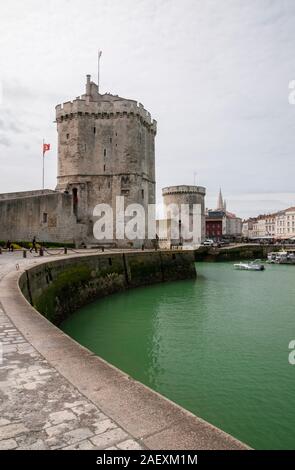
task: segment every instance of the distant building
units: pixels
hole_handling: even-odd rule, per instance
[[[259,216],[255,221],[253,225],[253,236],[258,238],[267,236],[266,235],[266,216],[262,215],[264,216]]]
[[[275,240],[295,238],[295,207],[291,207],[276,213],[260,215],[255,218],[251,218],[243,221],[243,226],[242,230],[243,236],[252,239],[277,239]]]
[[[243,221],[242,224],[242,236],[245,238],[251,238],[251,236],[253,232],[253,226],[256,220],[255,218],[250,218],[248,219]]]
[[[206,237],[217,241],[224,237],[233,238],[240,237],[242,233],[242,219],[238,217],[234,214],[227,211],[226,206],[226,202],[223,198],[222,193],[220,188],[217,204],[216,210],[208,210],[206,216]]]
[[[266,235],[272,237],[273,239],[276,235],[276,214],[267,214],[265,218],[265,225]]]
[[[291,207],[285,210],[285,229],[286,229],[285,233],[288,238],[291,237],[289,238],[295,237],[295,207]]]
[[[226,223],[225,218],[225,213],[221,210],[209,210],[206,216],[206,237],[210,239],[216,240],[220,240],[222,238],[223,234],[225,231],[224,227]]]

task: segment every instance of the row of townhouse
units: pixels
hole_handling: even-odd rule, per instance
[[[290,207],[290,208],[271,214],[260,215],[255,218],[251,218],[243,221],[242,230],[242,235],[247,238],[264,238],[287,239],[295,237],[295,207]]]

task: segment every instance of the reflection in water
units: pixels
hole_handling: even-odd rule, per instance
[[[65,331],[87,347],[139,380],[190,410],[256,448],[295,448],[295,367],[288,365],[288,344],[295,336],[295,291],[294,286],[295,266],[268,266],[265,272],[235,272],[231,263],[200,263],[197,267],[199,275],[197,281],[188,280],[135,289],[99,300],[75,313],[61,326]]]

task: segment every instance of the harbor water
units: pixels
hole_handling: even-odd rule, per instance
[[[289,343],[295,336],[295,266],[283,265],[267,265],[263,272],[235,271],[232,263],[198,263],[196,267],[198,272],[197,280],[181,281],[134,289],[101,299],[77,311],[60,326],[63,330],[83,345],[138,380],[256,449],[295,449],[295,366],[289,364]]]

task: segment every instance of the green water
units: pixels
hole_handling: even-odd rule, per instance
[[[295,266],[269,265],[264,272],[235,271],[231,263],[198,263],[197,268],[199,275],[197,280],[182,281],[135,289],[102,299],[74,313],[61,327],[64,331],[91,350],[131,375],[179,404],[257,449],[295,449],[295,367],[288,363],[288,346],[291,339],[295,338]]]

